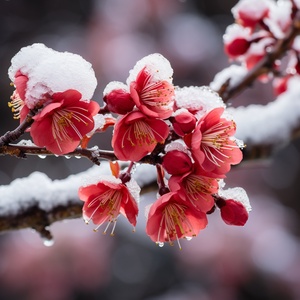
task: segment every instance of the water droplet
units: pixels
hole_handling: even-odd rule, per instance
[[[163,247],[164,245],[164,243],[162,242],[157,242],[157,244],[159,247]]]
[[[67,159],[70,159],[71,157],[72,156],[65,155],[66,160]]]
[[[193,240],[192,239],[192,237],[187,236],[185,237],[187,241]]]
[[[54,240],[52,239],[43,239],[43,243],[46,247],[50,247],[54,245]]]
[[[46,155],[38,155],[39,158],[44,159],[48,156]]]
[[[75,156],[76,159],[80,159],[82,157],[80,156]]]

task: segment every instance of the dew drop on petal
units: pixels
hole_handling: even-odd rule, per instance
[[[70,159],[72,157],[67,155],[66,155],[64,156],[66,159]]]
[[[39,158],[44,159],[48,156],[46,155],[38,155]]]
[[[192,240],[192,237],[187,236],[184,238],[188,241]]]
[[[75,156],[76,159],[80,159],[82,157],[80,156]]]
[[[162,242],[157,242],[157,244],[159,247],[163,247],[164,245],[164,243]]]

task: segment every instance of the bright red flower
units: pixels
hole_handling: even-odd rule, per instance
[[[221,212],[221,216],[224,222],[229,225],[244,226],[248,219],[248,213],[245,207],[241,202],[231,199],[226,200],[222,199],[218,199],[216,203],[218,207],[219,207]]]
[[[236,126],[234,121],[223,118],[221,116],[225,108],[216,108],[211,111],[200,120],[197,127],[193,133],[188,138],[184,139],[191,148],[192,154],[195,160],[201,167],[205,171],[208,176],[223,178],[230,169],[230,165],[238,164],[242,159],[242,153],[236,143],[231,137],[235,134]]]
[[[71,152],[76,148],[83,137],[93,129],[94,125],[93,115],[96,115],[100,107],[95,101],[85,101],[81,100],[81,93],[75,90],[68,90],[64,92],[53,94],[51,103],[46,106],[41,112],[34,117],[34,122],[30,130],[33,141],[37,146],[45,147],[50,151],[56,154],[63,154]]]
[[[130,94],[138,109],[148,116],[155,117],[163,119],[170,117],[173,112],[174,98],[175,93],[174,90],[174,86],[169,82],[165,80],[159,80],[155,79],[154,75],[149,72],[145,66],[138,74],[136,80],[130,83]]]
[[[169,180],[169,186],[171,191],[176,191],[181,198],[191,203],[200,210],[205,213],[211,210],[214,205],[214,198],[211,196],[218,191],[218,183],[216,179],[204,176],[200,173],[202,172],[196,169],[181,176],[171,176]]]
[[[95,230],[97,230],[103,223],[108,222],[107,226],[104,231],[105,234],[110,224],[113,223],[111,235],[113,235],[117,219],[120,214],[124,215],[133,226],[136,226],[138,210],[137,202],[135,200],[128,189],[128,187],[119,180],[114,178],[111,181],[103,180],[95,184],[89,185],[85,187],[80,187],[78,194],[80,199],[85,202],[83,208],[83,217],[88,224],[92,220],[94,224],[98,225]]]
[[[146,155],[152,152],[158,143],[164,143],[169,133],[169,126],[162,120],[148,117],[139,111],[134,111],[119,119],[115,126],[112,141],[112,146],[119,160],[130,161],[138,161]]]
[[[205,228],[207,224],[207,219],[206,214],[197,209],[190,203],[179,198],[176,192],[169,192],[160,197],[157,201],[153,203],[149,211],[146,228],[146,232],[153,241],[159,244],[161,243],[168,242],[173,246],[173,241],[177,240],[180,248],[179,238],[190,238],[196,236],[200,231],[200,230]]]

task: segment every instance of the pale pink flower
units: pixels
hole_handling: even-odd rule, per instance
[[[113,133],[112,144],[115,154],[119,160],[130,161],[138,161],[146,155],[152,152],[158,143],[164,143],[169,133],[169,126],[162,120],[154,118],[151,118],[138,111],[134,111],[127,114],[117,121]]]
[[[207,219],[206,214],[202,212],[190,203],[181,199],[176,192],[170,192],[165,194],[153,203],[149,211],[146,228],[146,232],[153,241],[159,244],[161,243],[168,242],[173,246],[173,241],[177,241],[180,249],[181,249],[179,241],[180,238],[189,238],[197,236],[200,231],[206,227],[207,223]]]
[[[81,99],[81,94],[75,90],[68,90],[61,93],[56,93],[52,95],[52,102],[45,107],[42,111],[33,117],[34,121],[30,129],[30,133],[34,143],[38,146],[46,148],[53,153],[58,154],[63,154],[71,152],[78,146],[83,137],[93,129],[94,125],[93,116],[97,114],[100,107],[95,101],[85,101]]]
[[[135,227],[137,222],[138,206],[136,201],[130,192],[127,186],[120,181],[122,180],[111,177],[113,178],[110,180],[102,180],[96,184],[92,184],[84,187],[80,187],[78,193],[81,200],[85,202],[83,208],[83,217],[88,224],[92,220],[94,224],[98,225],[95,230],[97,230],[103,223],[108,222],[107,226],[104,231],[105,234],[110,224],[114,224],[110,235],[113,235],[118,216],[121,214],[125,216],[131,224]]]

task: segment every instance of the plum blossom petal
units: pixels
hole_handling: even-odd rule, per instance
[[[53,102],[45,107],[41,112],[34,117],[34,122],[30,129],[30,133],[36,146],[44,147],[56,154],[64,154],[73,151],[78,145],[83,136],[92,130],[94,126],[93,116],[96,115],[99,110],[99,105],[94,101],[82,101],[80,92],[74,90],[69,90],[62,93],[57,93],[53,95]]]
[[[146,227],[146,231],[149,236],[154,242],[159,243],[169,242],[173,246],[173,241],[177,241],[180,249],[182,249],[178,239],[185,238],[189,238],[198,235],[200,231],[206,227],[207,223],[207,219],[206,214],[197,209],[190,203],[179,198],[176,192],[168,192],[155,201],[150,208]]]
[[[164,143],[169,133],[169,126],[162,120],[154,118],[150,118],[138,111],[129,113],[117,121],[114,131],[112,141],[112,146],[118,159],[123,160],[138,161],[146,155],[153,151],[158,143]]]
[[[130,74],[127,80],[127,84],[129,87],[131,96],[138,109],[148,116],[161,118],[164,119],[168,118],[173,113],[174,97],[174,88],[172,81],[173,70],[168,60],[160,54],[156,53],[147,56],[137,62],[133,69],[130,72]]]
[[[186,142],[190,143],[192,154],[195,160],[209,176],[223,178],[230,169],[230,165],[237,164],[242,160],[242,153],[240,149],[233,138],[234,133],[235,135],[236,126],[233,120],[228,120],[222,117],[224,110],[223,108],[216,108],[207,114],[200,120],[196,129],[190,136],[190,140],[186,138]]]
[[[96,231],[103,223],[108,222],[107,226],[104,231],[105,234],[110,224],[113,223],[111,235],[113,235],[118,216],[120,214],[124,215],[133,226],[136,226],[136,220],[138,212],[138,208],[136,200],[134,199],[127,186],[120,181],[122,180],[112,177],[112,180],[100,180],[97,184],[93,184],[79,188],[78,194],[80,199],[85,202],[83,208],[83,217],[88,224],[92,220],[94,224],[98,225]]]

